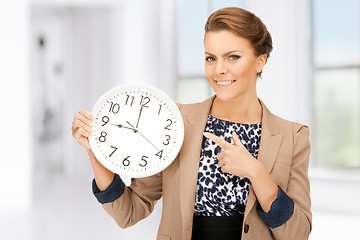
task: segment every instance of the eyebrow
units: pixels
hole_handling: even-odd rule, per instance
[[[242,52],[239,50],[233,50],[231,51],[230,51],[224,54],[223,56],[229,55],[230,54],[234,52]],[[205,51],[205,54],[211,55],[215,55],[210,53],[209,53]]]

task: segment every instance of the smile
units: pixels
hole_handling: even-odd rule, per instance
[[[235,80],[231,80],[229,81],[216,81],[217,84],[221,86],[225,86],[233,83],[234,81],[235,83]]]

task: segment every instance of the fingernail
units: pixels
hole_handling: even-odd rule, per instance
[[[209,134],[208,132],[203,132],[203,135],[208,138]]]

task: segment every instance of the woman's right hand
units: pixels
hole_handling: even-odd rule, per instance
[[[90,146],[89,142],[88,137],[92,136],[92,126],[93,126],[92,122],[94,119],[91,113],[85,110],[81,109],[78,113],[75,114],[72,125],[72,136],[76,139],[78,143],[88,151],[91,149]]]

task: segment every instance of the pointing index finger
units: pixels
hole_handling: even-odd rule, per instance
[[[227,148],[227,147],[231,146],[231,143],[230,143],[219,137],[213,134],[208,132],[204,132],[203,135],[207,138],[211,140],[217,144],[223,149]]]

